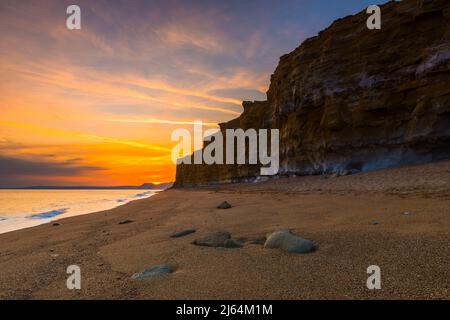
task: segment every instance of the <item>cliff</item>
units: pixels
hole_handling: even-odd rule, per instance
[[[280,130],[280,175],[293,174],[304,175],[355,169],[363,171],[392,166],[429,162],[450,157],[450,2],[446,0],[405,0],[401,2],[390,2],[382,6],[382,30],[368,30],[366,26],[367,15],[365,10],[356,15],[337,20],[330,27],[304,42],[292,52],[282,57],[271,79],[266,101],[243,102],[244,112],[239,118],[220,125],[221,129],[230,128],[276,128]],[[254,178],[260,173],[257,165],[178,165],[175,185],[180,186],[239,181]]]

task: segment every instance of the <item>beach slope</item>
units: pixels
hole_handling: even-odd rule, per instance
[[[0,298],[5,299],[449,299],[450,181],[450,161],[432,164],[388,169],[345,176],[318,176],[286,178],[253,184],[239,184],[216,187],[167,190],[147,199],[138,200],[111,210],[60,220],[60,225],[47,224],[0,235]],[[293,254],[263,247],[265,235],[285,227],[314,242],[318,250],[305,254]],[[231,249],[196,246],[192,242],[211,232],[226,231],[245,246]],[[132,275],[150,267],[166,263],[175,271],[167,275],[146,280],[133,280]],[[78,265],[81,269],[81,290],[69,290],[66,286],[68,265]],[[381,268],[381,290],[370,290],[366,287],[367,269],[372,264]],[[196,232],[177,238],[170,238],[171,233],[195,228]],[[225,200],[233,207],[225,211],[215,208]]]

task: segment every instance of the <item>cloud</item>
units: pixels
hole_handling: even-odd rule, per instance
[[[70,2],[54,0],[1,0],[0,5],[0,59],[1,63],[0,82],[0,148],[2,156],[2,178],[7,173],[11,183],[31,181],[22,173],[28,173],[38,182],[36,173],[43,172],[38,181],[92,184],[140,184],[160,169],[168,181],[174,177],[176,170],[166,155],[171,148],[170,133],[174,126],[187,126],[196,118],[209,125],[233,119],[242,112],[241,100],[264,100],[270,78],[280,56],[296,48],[303,39],[316,33],[335,18],[361,10],[370,0],[331,1],[327,0],[294,0],[290,1],[260,0],[237,1],[143,0],[109,1],[76,0],[82,11],[82,30],[70,31],[65,28],[65,9]],[[89,175],[96,168],[107,168],[97,175]],[[82,163],[66,160],[83,157]]]
[[[109,119],[105,121],[109,121],[114,122],[135,123],[140,123],[159,124],[180,125],[194,125],[196,121],[186,121],[188,120],[182,121],[167,120],[161,119],[150,118],[146,119]],[[212,127],[218,127],[218,123],[203,122],[201,123],[205,126]]]
[[[79,175],[87,172],[103,170],[104,169],[100,167],[80,165],[79,166],[78,161],[51,162],[28,160],[17,158],[0,156],[0,176],[73,176]]]
[[[261,101],[266,99],[266,94],[260,91],[255,89],[241,88],[229,88],[225,89],[220,89],[210,90],[209,94],[218,96],[223,97],[238,99],[242,101],[252,101],[257,100]]]

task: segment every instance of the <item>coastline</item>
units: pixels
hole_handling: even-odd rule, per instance
[[[448,272],[448,245],[450,238],[448,219],[450,212],[450,160],[426,165],[388,169],[340,177],[308,177],[286,178],[254,184],[241,184],[215,187],[166,190],[146,199],[136,200],[109,210],[58,220],[59,226],[47,224],[0,235],[0,298],[5,299],[325,299],[449,299]],[[314,241],[319,249],[307,254],[288,254],[275,249],[264,249],[260,241],[267,233],[287,227],[301,236]],[[224,249],[194,246],[192,241],[210,232],[225,230],[244,243],[244,248]],[[169,264],[174,270],[173,274],[140,282],[130,278],[133,274],[162,263]],[[70,291],[66,286],[66,267],[73,264],[80,265],[82,276],[82,289]],[[382,290],[368,290],[366,286],[367,275],[366,270],[369,265],[379,265],[382,271]],[[170,238],[171,233],[189,228],[196,228],[196,233],[176,239]],[[227,210],[215,209],[224,200],[234,206]],[[127,224],[118,224],[129,219]]]
[[[150,197],[163,190],[141,190],[139,194],[129,195],[125,198],[119,197],[115,199],[113,198],[109,200],[105,199],[87,207],[86,208],[86,203],[77,203],[77,205],[70,204],[70,207],[65,207],[63,204],[55,206],[54,204],[46,209],[36,212],[29,211],[25,214],[18,214],[7,216],[0,216],[0,234],[26,229],[49,223],[54,223],[61,219],[83,215],[90,214],[97,212],[113,209],[133,201]],[[97,190],[79,189],[53,189],[49,190],[31,189],[1,189],[0,193],[9,191],[18,192],[43,192],[47,191],[56,192],[60,191],[65,192],[70,192],[85,191],[92,192]],[[104,192],[113,191],[119,191],[116,189],[109,190],[99,190]],[[69,198],[66,200],[73,200]],[[22,195],[26,196],[27,194]]]

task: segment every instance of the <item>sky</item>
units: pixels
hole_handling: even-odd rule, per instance
[[[307,38],[315,35],[338,18],[356,13],[377,2],[365,0],[307,0],[277,1],[257,0],[197,1],[77,0],[31,1],[1,0],[0,8],[0,187],[11,187],[45,185],[138,185],[149,182],[158,183],[175,180],[175,166],[171,160],[171,149],[176,143],[171,140],[171,133],[177,128],[192,128],[193,120],[200,120],[209,126],[236,118],[242,112],[242,100],[265,100],[270,78],[281,56],[295,49]],[[66,7],[76,3],[81,9],[81,30],[67,30],[66,25]]]

